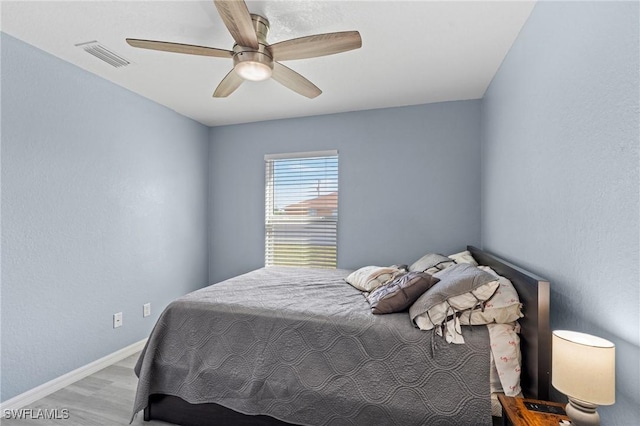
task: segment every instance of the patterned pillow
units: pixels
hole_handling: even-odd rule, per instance
[[[501,324],[507,324],[515,321],[524,316],[521,309],[522,305],[519,300],[518,294],[510,280],[497,274],[494,270],[486,266],[479,266],[478,268],[495,276],[499,280],[499,285],[493,296],[484,304],[484,309],[476,309],[461,315],[460,320],[462,325],[476,325],[496,323]]]
[[[503,391],[507,396],[518,396],[521,392],[520,378],[521,374],[521,359],[520,340],[518,334],[520,326],[517,322],[507,324],[487,324],[490,336],[491,346],[491,391]],[[497,371],[497,377],[494,376]]]
[[[394,279],[403,273],[403,270],[397,268],[391,267],[366,266],[351,273],[345,280],[345,281],[361,291],[370,292],[382,285]]]
[[[371,293],[367,295],[367,300],[371,306],[372,313],[377,314],[384,314],[400,312],[406,309],[419,297],[440,280],[429,274],[422,272],[409,272],[379,287]]]

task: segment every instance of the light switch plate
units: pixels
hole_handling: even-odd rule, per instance
[[[123,324],[123,317],[122,312],[118,312],[120,313],[115,313],[113,316],[113,328],[117,328],[122,326]]]

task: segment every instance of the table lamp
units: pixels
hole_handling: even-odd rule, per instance
[[[596,409],[598,405],[612,405],[615,401],[615,345],[607,340],[587,334],[565,330],[555,330],[552,336],[552,385],[567,396],[569,401],[566,407],[566,412],[574,426],[595,426],[601,423]]]

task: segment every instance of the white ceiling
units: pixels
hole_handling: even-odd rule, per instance
[[[358,29],[364,42],[361,49],[325,57],[283,62],[289,67],[303,75],[324,91],[316,99],[308,99],[289,90],[272,80],[261,82],[246,82],[227,99],[212,98],[213,90],[232,67],[232,60],[136,49],[125,43],[125,37],[169,41],[231,49],[233,41],[211,1],[2,1],[0,30],[193,119],[210,126],[446,101],[481,98],[534,6],[534,1],[372,1],[276,0],[247,2],[250,12],[267,17],[272,26],[267,40],[271,43],[312,34]],[[114,68],[86,53],[74,45],[95,40],[132,62],[128,67]]]

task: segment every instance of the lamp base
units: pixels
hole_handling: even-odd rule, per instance
[[[573,426],[600,426],[600,420],[599,415],[596,410],[597,406],[593,404],[578,400],[569,397],[569,402],[566,406],[566,411],[567,415],[571,420]]]

